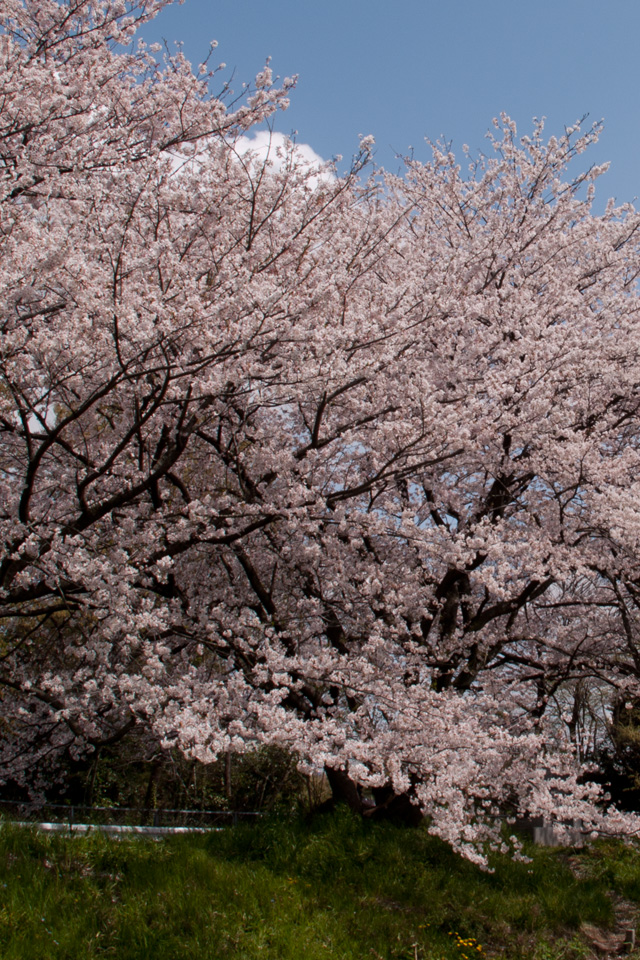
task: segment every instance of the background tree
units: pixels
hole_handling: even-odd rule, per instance
[[[617,699],[637,694],[638,506],[638,215],[629,207],[591,213],[595,168],[568,180],[567,165],[597,137],[597,128],[544,141],[542,126],[520,141],[510,120],[497,121],[491,156],[472,161],[464,177],[451,152],[435,144],[431,164],[408,163],[405,177],[359,178],[371,144],[365,139],[349,176],[304,167],[291,144],[270,164],[239,150],[240,136],[285,103],[289,80],[277,91],[266,66],[245,99],[228,108],[179,55],[160,66],[143,47],[130,54],[120,46],[159,5],[105,3],[10,4],[3,12],[1,251],[2,585],[3,774],[19,783],[36,764],[45,782],[62,754],[104,748],[140,726],[157,742],[204,761],[267,743],[293,751],[305,769],[325,769],[335,792],[362,808],[361,787],[374,789],[381,811],[401,794],[431,816],[431,829],[474,858],[485,837],[499,843],[498,813],[508,808],[604,823],[563,732],[563,693],[596,680]],[[632,828],[609,814],[609,828]]]

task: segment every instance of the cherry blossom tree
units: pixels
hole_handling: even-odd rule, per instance
[[[478,860],[484,840],[500,843],[500,813],[526,811],[603,826],[597,788],[584,781],[571,740],[577,736],[572,696],[591,684],[616,701],[638,697],[640,604],[638,462],[640,357],[638,216],[631,206],[591,212],[596,167],[572,177],[566,168],[597,138],[598,128],[545,140],[542,123],[520,140],[508,117],[497,122],[489,153],[461,168],[447,147],[435,144],[431,163],[408,162],[405,176],[363,175],[372,143],[365,138],[347,176],[310,166],[289,142],[274,144],[276,156],[247,152],[247,132],[286,104],[292,80],[275,87],[268,64],[240,100],[211,92],[216,73],[132,44],[135,32],[163,3],[11,0],[2,8],[0,150],[1,453],[0,666],[3,778],[51,777],[63,751],[77,755],[117,740],[132,730],[205,761],[265,743],[285,746],[309,769],[325,769],[334,791],[368,814],[380,814],[401,795],[430,817],[430,829]],[[634,824],[608,812],[609,829],[634,830]],[[361,788],[371,788],[377,807],[367,811]]]

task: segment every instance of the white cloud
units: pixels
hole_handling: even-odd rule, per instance
[[[250,152],[256,156],[256,160],[260,163],[268,162],[275,171],[281,169],[285,156],[292,148],[296,159],[302,166],[319,169],[319,179],[334,179],[333,175],[326,168],[326,161],[307,144],[294,143],[282,133],[266,131],[257,131],[250,137],[244,136],[239,139],[236,145],[237,152],[242,155]]]
[[[281,170],[288,155],[292,152],[297,165],[310,174],[307,182],[312,189],[322,182],[329,183],[335,180],[335,175],[329,164],[307,144],[296,143],[282,133],[266,131],[256,131],[252,136],[241,136],[233,145],[236,154],[244,160],[249,157],[257,168],[265,164],[274,172]],[[182,171],[195,172],[203,161],[205,154],[201,144],[193,146],[190,157],[186,152],[171,153],[173,173],[178,174]]]

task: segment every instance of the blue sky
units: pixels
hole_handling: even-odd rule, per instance
[[[587,156],[593,162],[611,161],[611,169],[598,185],[599,207],[609,195],[626,202],[640,196],[640,0],[536,0],[477,0],[324,0],[320,3],[307,0],[187,0],[183,6],[171,6],[143,32],[146,40],[183,41],[185,54],[195,65],[205,58],[210,39],[219,42],[213,61],[227,63],[226,78],[235,72],[233,87],[239,90],[243,80],[252,79],[270,55],[274,72],[284,77],[296,73],[300,76],[289,111],[276,117],[276,129],[286,134],[298,130],[298,138],[327,159],[339,153],[348,159],[357,148],[358,134],[376,136],[376,162],[390,169],[399,170],[399,156],[413,148],[417,157],[425,160],[429,154],[423,138],[451,140],[457,152],[465,142],[475,151],[485,148],[485,135],[493,117],[505,110],[514,118],[521,133],[530,132],[532,116],[547,116],[547,132],[558,133],[587,113],[589,122],[604,118],[606,127],[598,146]]]

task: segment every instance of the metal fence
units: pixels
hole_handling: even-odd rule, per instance
[[[38,824],[44,823],[72,827],[80,825],[99,827],[133,827],[163,829],[177,828],[186,829],[214,829],[253,819],[262,813],[255,811],[206,810],[186,810],[155,808],[114,807],[52,804],[34,804],[0,800],[0,820]]]
[[[263,815],[261,811],[197,810],[46,804],[34,804],[6,801],[0,801],[0,821],[34,825],[48,832],[86,833],[94,830],[106,833],[134,833],[160,836],[174,833],[201,832],[223,828],[252,820]],[[580,820],[562,823],[536,818],[516,818],[514,825],[517,831],[528,835],[537,846],[582,846],[586,838]]]

